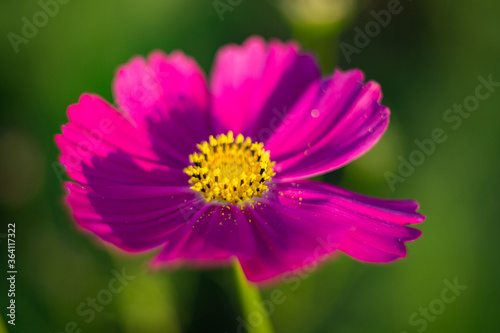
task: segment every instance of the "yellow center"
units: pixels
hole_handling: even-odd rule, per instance
[[[207,202],[216,200],[236,204],[250,200],[255,197],[260,197],[268,188],[265,183],[275,175],[273,168],[275,162],[270,162],[269,151],[263,150],[263,143],[252,143],[250,138],[245,138],[240,133],[235,139],[231,131],[226,135],[210,136],[209,143],[205,141],[197,145],[200,152],[191,154],[189,158],[192,164],[183,170],[192,178],[188,181],[193,185],[191,189],[201,192]]]

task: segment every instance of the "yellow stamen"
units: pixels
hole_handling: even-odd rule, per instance
[[[252,143],[251,138],[245,138],[240,133],[235,139],[231,130],[227,135],[221,134],[216,137],[210,136],[209,140],[197,145],[199,152],[191,154],[189,158],[192,164],[183,170],[192,177],[189,181],[192,185],[191,189],[198,191],[203,195],[207,202],[216,200],[236,204],[247,201],[251,202],[253,197],[259,197],[269,189],[266,184],[275,174],[273,167],[276,162],[271,162],[269,152],[263,149],[263,143]]]

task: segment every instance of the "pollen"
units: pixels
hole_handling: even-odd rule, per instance
[[[269,151],[265,151],[262,143],[253,143],[250,138],[246,138],[240,133],[235,139],[231,130],[227,135],[221,134],[216,137],[210,136],[209,140],[197,145],[199,152],[192,153],[189,157],[191,165],[184,169],[185,173],[192,176],[188,183],[192,184],[191,189],[200,192],[207,201],[217,201],[236,204],[243,202],[252,202],[253,198],[262,196],[268,189],[266,184],[275,174],[273,169],[275,162],[270,161]]]

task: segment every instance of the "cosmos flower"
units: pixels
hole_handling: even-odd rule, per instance
[[[301,52],[295,42],[265,41],[258,37],[251,37],[242,45],[228,45],[218,51],[209,84],[195,60],[178,51],[168,54],[153,52],[147,59],[136,57],[118,70],[114,83],[115,108],[97,95],[84,94],[79,101],[68,109],[69,122],[55,139],[62,153],[60,159],[73,181],[67,183],[67,201],[78,226],[129,253],[161,248],[152,265],[170,267],[179,265],[210,266],[229,263],[236,257],[249,281],[265,282],[333,256],[340,251],[362,261],[380,263],[388,262],[406,256],[405,242],[417,239],[422,232],[407,225],[423,222],[424,217],[416,212],[418,204],[411,200],[387,200],[368,197],[331,185],[306,179],[338,169],[365,153],[377,142],[388,126],[390,109],[380,104],[381,90],[376,82],[365,83],[363,75],[359,70],[336,71],[330,77],[322,78],[313,57]]]

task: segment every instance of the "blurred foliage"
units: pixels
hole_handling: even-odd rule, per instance
[[[63,187],[52,166],[58,155],[53,137],[67,121],[66,110],[85,91],[96,93],[112,101],[111,84],[116,67],[135,55],[145,55],[156,48],[169,52],[177,48],[195,57],[208,74],[216,51],[223,43],[240,42],[252,34],[283,39],[298,38],[304,46],[315,48],[328,71],[335,63],[342,68],[361,67],[368,79],[380,82],[384,92],[384,102],[392,111],[390,130],[375,149],[344,169],[323,177],[354,191],[383,197],[416,198],[428,220],[422,225],[423,237],[410,245],[408,259],[386,266],[365,265],[343,256],[321,266],[315,273],[300,279],[299,283],[278,285],[264,291],[263,298],[269,298],[273,290],[282,290],[286,301],[276,306],[271,318],[277,332],[416,332],[421,326],[410,326],[409,317],[441,296],[445,280],[457,279],[468,288],[426,327],[426,332],[495,332],[500,326],[497,277],[500,265],[498,253],[499,216],[500,90],[494,93],[454,131],[443,119],[444,111],[474,93],[480,75],[500,80],[500,2],[487,0],[401,1],[402,11],[348,62],[338,47],[339,41],[354,45],[355,27],[362,29],[374,19],[370,11],[386,9],[390,1],[362,2],[333,32],[318,34],[292,22],[281,9],[285,1],[244,1],[223,14],[222,21],[210,0],[84,1],[73,0],[59,7],[59,12],[15,53],[7,37],[0,43],[0,200],[2,233],[6,233],[6,223],[17,223],[17,326],[11,332],[63,332],[68,322],[74,321],[83,332],[236,332],[241,311],[231,272],[226,268],[200,272],[189,270],[150,272],[145,262],[154,254],[127,257],[98,243],[76,229],[62,201]],[[443,128],[448,138],[392,193],[384,177],[386,171],[397,173],[399,155],[407,158],[416,147],[413,140],[429,138],[435,128]],[[124,270],[135,278],[88,323],[76,312],[79,305],[108,287],[114,271]],[[42,8],[36,0],[0,2],[0,32],[21,34],[23,16],[29,19]],[[6,301],[5,248],[2,241],[0,297],[4,322]]]

